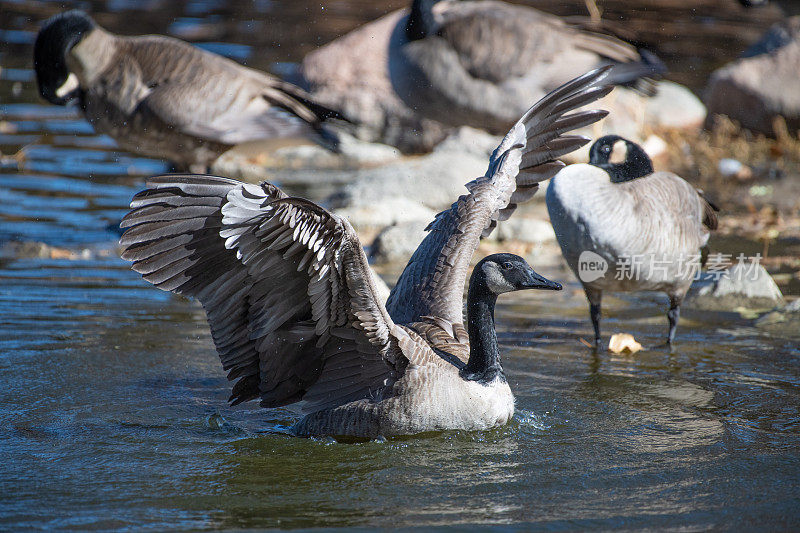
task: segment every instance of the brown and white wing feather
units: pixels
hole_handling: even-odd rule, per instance
[[[413,322],[407,326],[421,336],[434,352],[438,353],[439,364],[450,363],[460,368],[467,363],[470,351],[468,334],[462,323],[452,323],[441,318],[427,316],[420,322]]]
[[[301,411],[312,412],[374,395],[401,375],[407,362],[397,347],[391,320],[378,300],[363,250],[349,223],[306,200],[289,197],[267,182],[259,186],[208,176],[161,176],[148,181],[148,189],[134,197],[133,209],[123,220],[123,258],[134,261],[133,269],[160,288],[197,298],[206,310],[215,345],[230,379],[238,379],[230,398],[236,403],[260,397],[265,407],[299,403]]]
[[[386,306],[395,323],[402,324],[419,321],[422,316],[437,316],[454,323],[462,323],[462,297],[470,260],[478,245],[481,236],[490,233],[498,221],[510,217],[517,204],[529,200],[535,193],[540,182],[553,176],[565,165],[556,159],[590,142],[586,137],[561,134],[595,122],[607,115],[605,111],[596,110],[565,114],[605,96],[612,88],[596,86],[607,73],[608,67],[592,71],[571,81],[542,98],[515,124],[492,155],[486,175],[467,184],[468,194],[462,195],[449,209],[438,214],[428,228],[428,234],[413,255],[390,295]]]

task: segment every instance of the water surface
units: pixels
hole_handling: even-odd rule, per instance
[[[505,367],[517,400],[518,414],[509,426],[488,432],[447,432],[395,440],[350,445],[292,438],[283,429],[295,420],[287,411],[227,406],[228,388],[199,305],[146,285],[117,255],[115,225],[146,176],[167,170],[164,163],[119,151],[109,138],[96,135],[74,110],[45,105],[37,99],[29,61],[36,23],[59,9],[57,2],[1,2],[0,10],[0,276],[0,529],[198,529],[341,526],[413,526],[487,524],[506,529],[797,529],[800,522],[800,347],[795,341],[765,336],[736,315],[685,312],[675,353],[651,349],[632,357],[590,352],[577,339],[591,336],[585,301],[575,281],[567,281],[564,292],[516,295],[500,300],[498,319]],[[115,31],[172,33],[261,68],[283,61],[295,61],[316,45],[388,10],[392,2],[130,2],[117,0],[71,3],[94,9],[100,22]],[[666,329],[665,300],[655,295],[607,297],[605,332],[628,331],[647,346],[659,343]],[[566,271],[553,268],[541,272],[554,279],[573,280]]]

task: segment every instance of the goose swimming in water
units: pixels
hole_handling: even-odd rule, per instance
[[[606,84],[636,85],[643,78],[659,77],[667,70],[654,55],[611,36],[579,29],[568,25],[558,17],[526,6],[510,4],[502,1],[414,0],[405,27],[405,42],[397,46],[400,59],[390,65],[392,81],[399,96],[414,110],[424,116],[450,126],[471,126],[502,135],[533,101],[570,78],[603,64],[614,64]]]
[[[596,345],[600,342],[601,299],[603,290],[618,291],[654,290],[666,292],[669,300],[667,345],[674,341],[682,301],[707,253],[706,247],[711,230],[717,229],[716,207],[705,198],[702,193],[675,174],[668,172],[654,172],[651,160],[643,149],[633,142],[612,135],[599,138],[590,149],[590,164],[577,164],[566,167],[551,180],[546,195],[548,212],[564,257],[572,270],[582,283],[589,303]]]
[[[601,110],[565,114],[609,93],[610,88],[595,86],[606,72],[598,69],[572,81],[539,101],[517,122],[492,155],[486,174],[467,184],[468,191],[429,225],[429,232],[407,265],[385,305],[379,300],[363,248],[348,221],[305,199],[290,197],[271,184],[251,185],[224,178],[193,175],[157,177],[133,199],[131,212],[123,219],[123,258],[133,261],[133,269],[159,288],[197,298],[205,308],[215,345],[230,379],[237,380],[230,397],[234,404],[259,397],[264,407],[291,405],[305,415],[293,428],[299,436],[344,435],[370,438],[448,429],[482,430],[507,423],[514,413],[514,400],[502,369],[494,324],[494,305],[499,294],[522,289],[561,289],[560,285],[538,275],[522,258],[506,253],[486,257],[472,270],[467,299],[467,327],[462,326],[463,292],[471,259],[481,238],[536,192],[539,182],[549,178],[565,165],[555,159],[584,145],[589,139],[561,134],[592,123],[607,115]]]
[[[132,152],[166,159],[184,168],[204,172],[217,157],[234,145],[249,141],[278,138],[308,138],[331,146],[335,142],[330,132],[325,129],[325,121],[342,118],[337,112],[314,102],[301,89],[262,72],[250,69],[221,56],[202,50],[180,40],[164,36],[118,36],[104,30],[83,12],[72,10],[55,16],[46,21],[37,35],[34,52],[34,63],[40,95],[52,104],[63,105],[76,98],[86,118],[98,132],[108,134],[123,148]]]

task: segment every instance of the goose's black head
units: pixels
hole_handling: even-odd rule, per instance
[[[561,290],[561,285],[546,279],[537,273],[519,256],[507,253],[488,255],[476,265],[470,280],[467,302],[468,330],[470,345],[470,354],[467,365],[458,372],[466,380],[488,385],[499,379],[505,381],[502,369],[494,322],[494,307],[499,294],[526,289]]]
[[[739,0],[739,1],[743,6],[748,7],[755,7],[768,5],[769,1],[770,0]]]
[[[96,27],[95,22],[84,12],[77,10],[71,10],[50,18],[44,23],[37,36],[34,49],[34,63],[39,91],[43,98],[56,105],[64,105],[77,95],[77,88],[68,88],[64,86],[70,74],[67,66],[66,57],[72,48],[81,41],[83,37]]]
[[[508,253],[500,253],[488,256],[477,264],[474,271],[485,290],[494,295],[520,290],[529,289],[561,290],[562,286],[558,283],[551,281],[536,273],[524,259],[516,255]]]
[[[597,140],[590,149],[590,164],[603,169],[608,173],[612,182],[617,183],[628,181],[651,174],[654,170],[650,159],[646,152],[638,145],[621,137],[614,135],[608,135]]]
[[[433,6],[440,0],[413,0],[410,12],[407,21],[405,30],[407,39],[410,41],[421,40],[435,32],[435,22],[433,14]]]

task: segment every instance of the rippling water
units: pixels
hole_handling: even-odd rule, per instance
[[[396,440],[349,445],[288,437],[283,429],[294,421],[286,411],[226,406],[228,389],[199,306],[149,287],[116,256],[117,222],[146,176],[166,170],[166,164],[118,151],[108,138],[96,135],[74,110],[47,106],[37,99],[29,63],[36,22],[58,10],[56,2],[0,3],[0,324],[0,529],[233,528],[490,524],[511,529],[614,529],[798,528],[800,519],[800,348],[795,341],[766,337],[738,318],[686,312],[675,353],[651,350],[629,357],[590,353],[577,340],[590,335],[585,301],[573,281],[564,292],[506,297],[497,310],[505,366],[518,402],[516,419],[505,428],[483,433],[447,432]],[[324,41],[387,10],[389,2],[314,3],[115,1],[74,3],[95,8],[101,23],[117,31],[173,33],[264,69],[275,61],[295,61],[316,44],[315,34]],[[659,341],[666,327],[663,301],[654,295],[608,298],[605,332],[627,331],[649,346]],[[567,281],[569,273],[555,270],[544,274]],[[284,20],[277,29],[260,21]],[[117,14],[141,9],[134,18]]]

